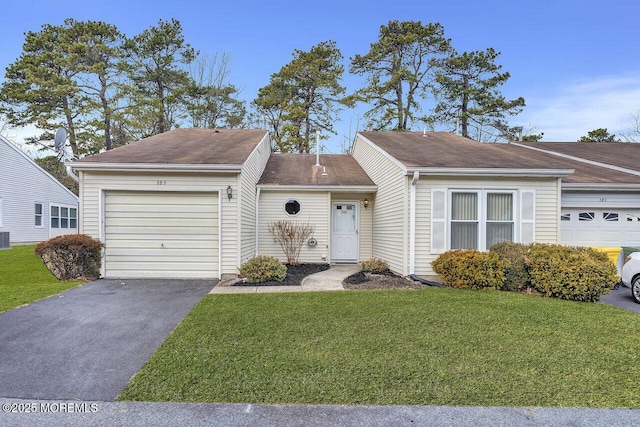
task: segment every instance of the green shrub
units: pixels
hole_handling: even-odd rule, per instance
[[[282,281],[286,277],[287,269],[277,258],[263,255],[260,255],[249,260],[242,265],[239,270],[241,276],[246,278],[248,283],[256,283],[274,280],[277,281]]]
[[[489,252],[481,252],[474,250],[456,250],[443,253],[431,263],[434,270],[443,280],[445,284],[457,288],[480,289],[501,289],[505,281],[505,270],[509,265],[508,261],[503,259],[495,253]]]
[[[501,257],[509,262],[510,265],[506,268],[505,273],[506,280],[501,290],[509,291],[519,291],[531,288],[531,279],[528,270],[527,262],[528,260],[529,245],[505,241],[494,245],[490,248],[490,252],[496,253]]]
[[[375,258],[370,258],[370,259],[362,261],[362,270],[366,272],[375,273],[382,273],[388,270],[388,264],[383,260]]]
[[[618,280],[616,268],[603,252],[590,248],[543,244],[535,244],[530,246],[529,255],[529,271],[532,287],[546,296],[569,300],[594,302],[614,287]]]
[[[102,243],[86,235],[77,234],[59,236],[38,244],[35,249],[36,254],[40,256],[47,267],[56,278],[60,280],[79,279],[94,279],[100,276]]]

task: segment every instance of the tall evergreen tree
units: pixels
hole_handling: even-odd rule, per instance
[[[349,99],[353,102],[365,102],[371,105],[365,116],[373,120],[377,129],[409,130],[417,112],[421,110],[421,102],[429,96],[433,81],[433,74],[437,60],[447,56],[451,50],[450,40],[444,37],[444,29],[439,23],[431,23],[424,25],[419,21],[391,21],[385,26],[381,26],[378,41],[371,44],[370,51],[364,55],[355,55],[351,60],[350,72],[367,77],[367,86],[356,91]]]
[[[67,18],[61,26],[45,24],[39,32],[26,32],[22,55],[6,69],[5,81],[0,89],[0,102],[10,125],[16,127],[34,125],[45,132],[29,139],[42,143],[48,141],[52,146],[55,129],[62,126],[66,128],[73,155],[79,155],[95,152],[104,147],[110,148],[110,117],[114,104],[113,78],[116,67],[121,37],[115,26],[95,21],[80,22]]]
[[[504,117],[517,115],[525,104],[524,98],[520,97],[513,100],[506,100],[499,89],[511,76],[508,72],[500,73],[501,66],[494,63],[499,54],[494,49],[490,48],[484,51],[465,52],[461,54],[454,53],[449,57],[441,60],[436,79],[438,84],[437,93],[439,98],[433,118],[437,121],[459,125],[462,136],[482,141],[498,138],[508,127]]]
[[[310,152],[311,141],[315,138],[314,130],[323,130],[334,133],[333,126],[345,89],[340,83],[344,70],[341,62],[343,58],[334,41],[326,41],[314,46],[307,52],[296,49],[293,55],[294,59],[271,77],[269,85],[260,89],[258,96],[253,102],[253,106],[268,122],[277,151],[285,152],[296,151],[300,153]]]
[[[140,138],[165,132],[175,127],[185,110],[185,99],[191,82],[186,67],[197,57],[197,52],[185,40],[182,27],[178,20],[173,19],[169,21],[159,20],[158,24],[125,41],[124,46],[125,60],[122,66],[132,84],[127,88],[128,104],[126,111],[126,125],[136,138]]]

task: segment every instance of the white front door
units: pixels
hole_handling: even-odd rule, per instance
[[[357,202],[332,202],[332,222],[331,245],[331,262],[358,262],[358,221]]]

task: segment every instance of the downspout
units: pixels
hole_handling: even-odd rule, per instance
[[[256,258],[259,254],[258,252],[259,250],[259,200],[261,191],[261,187],[257,187],[256,197],[255,202],[255,254]]]
[[[67,175],[74,180],[74,181],[79,183],[79,178],[73,171],[72,166],[68,165],[65,165]]]
[[[410,240],[410,252],[409,275],[413,275],[415,272],[415,248],[416,216],[416,185],[419,179],[419,172],[414,170],[413,177],[410,187],[410,222],[409,226]]]

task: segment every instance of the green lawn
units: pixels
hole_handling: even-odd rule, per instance
[[[81,281],[59,281],[51,274],[42,261],[34,252],[36,246],[16,246],[11,249],[0,251],[0,312],[37,300],[53,295],[82,283]]]
[[[119,399],[159,401],[331,404],[464,405],[512,406],[640,407],[640,333],[640,319],[638,315],[605,305],[563,301],[512,293],[429,288],[418,291],[360,291],[282,294],[210,295],[198,304],[132,380]]]

